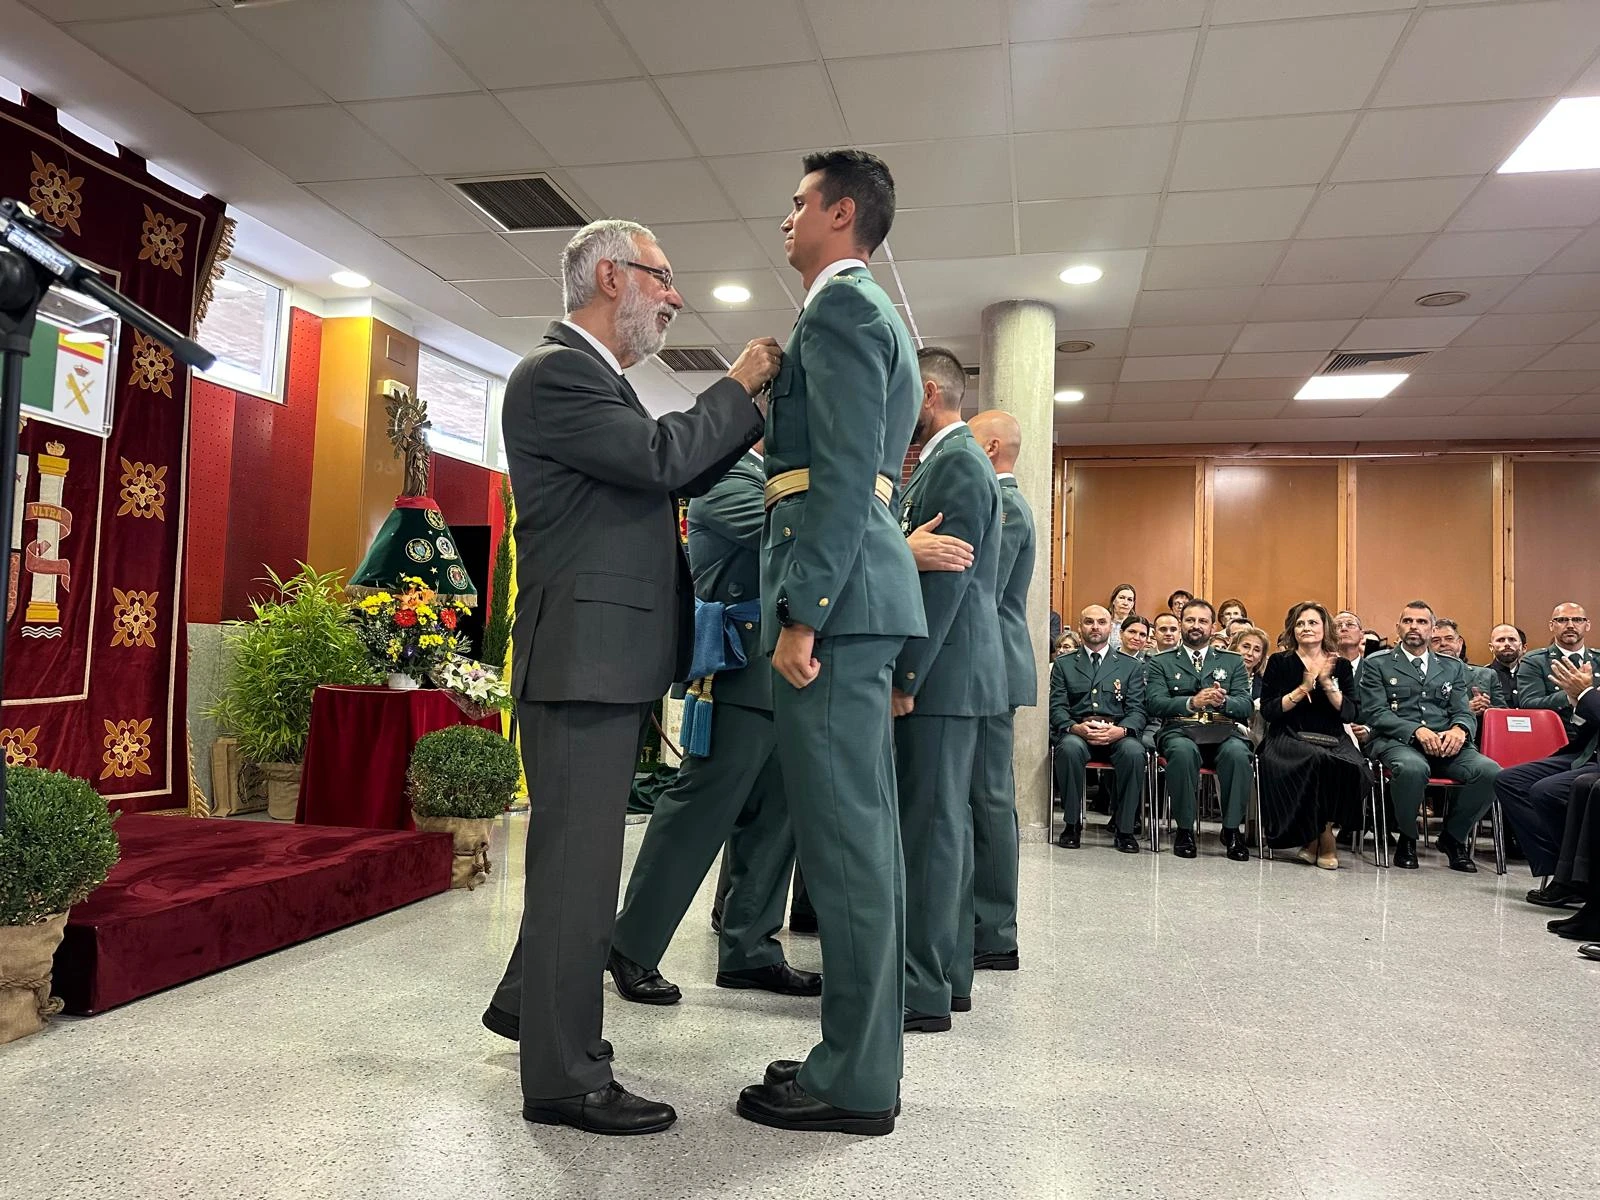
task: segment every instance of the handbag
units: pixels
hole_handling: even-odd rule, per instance
[[[1179,718],[1163,726],[1163,730],[1169,728],[1201,746],[1219,745],[1238,734],[1238,728],[1233,721],[1226,719],[1216,719],[1205,721],[1195,718]]]
[[[1337,749],[1342,741],[1349,740],[1341,737],[1313,731],[1297,731],[1292,731],[1294,737],[1311,745],[1330,750]]]

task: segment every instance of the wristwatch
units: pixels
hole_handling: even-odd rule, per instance
[[[789,600],[786,595],[780,595],[777,599],[775,605],[775,612],[779,625],[784,628],[791,627],[794,623],[791,614]]]

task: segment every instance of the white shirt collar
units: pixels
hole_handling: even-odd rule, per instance
[[[1557,643],[1552,643],[1552,652],[1563,657],[1569,657],[1573,654],[1587,656],[1588,652],[1586,647],[1582,645],[1569,651]]]
[[[761,453],[752,448],[747,450],[747,453],[758,461],[764,464],[764,458]]]
[[[623,373],[623,369],[615,355],[598,339],[588,331],[579,325],[567,320],[563,320],[559,323],[578,333],[592,346],[596,349],[603,359],[620,377]]]
[[[1010,479],[1014,480],[1016,477],[1014,472],[999,472],[997,475],[997,480],[1005,480]]]
[[[845,258],[828,264],[816,277],[807,293],[802,309],[808,306],[824,285],[834,276],[847,269],[857,267],[866,268],[866,262],[858,258]]]
[[[940,441],[957,428],[966,428],[966,421],[958,420],[942,428],[928,439],[923,445],[919,453],[919,463],[926,460]]]

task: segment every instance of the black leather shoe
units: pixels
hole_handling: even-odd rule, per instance
[[[981,952],[974,955],[973,965],[975,970],[1015,971],[1020,969],[1020,960],[1018,950]]]
[[[1392,853],[1391,862],[1394,867],[1411,870],[1418,869],[1418,864],[1415,838],[1403,836],[1397,837],[1397,842]]]
[[[1600,942],[1593,942],[1579,946],[1579,953],[1586,958],[1596,961],[1600,961]]]
[[[526,1120],[540,1124],[567,1125],[588,1132],[603,1135],[636,1135],[660,1132],[670,1127],[678,1117],[671,1105],[650,1101],[633,1095],[614,1081],[601,1089],[582,1095],[563,1098],[525,1101],[523,1115]]]
[[[904,1016],[904,1032],[924,1032],[933,1033],[950,1031],[952,1024],[950,1015],[934,1015],[913,1013],[908,1010]]]
[[[767,1066],[764,1076],[764,1083],[770,1086],[795,1081],[802,1063],[796,1060],[776,1060]],[[901,1105],[898,1098],[893,1113],[897,1118],[901,1112]]]
[[[607,963],[618,992],[623,998],[634,1002],[655,1005],[674,1005],[682,998],[680,989],[662,977],[658,970],[644,967],[612,950]]]
[[[1174,856],[1180,858],[1193,859],[1197,857],[1197,847],[1193,830],[1180,829],[1174,834],[1173,851]]]
[[[1569,885],[1552,879],[1542,887],[1529,891],[1526,895],[1526,900],[1531,904],[1543,907],[1555,908],[1578,907],[1584,902],[1584,896]]]
[[[492,1032],[514,1042],[519,1041],[519,1018],[500,1009],[491,1004],[486,1008],[481,1019],[484,1026]]]
[[[1057,839],[1057,845],[1063,848],[1075,849],[1081,847],[1081,841],[1082,827],[1077,825],[1066,825]]]
[[[738,1115],[753,1122],[785,1130],[808,1132],[840,1132],[867,1135],[881,1135],[893,1132],[896,1116],[892,1109],[879,1112],[855,1112],[837,1108],[806,1093],[794,1079],[778,1083],[752,1085],[743,1089],[737,1104]]]
[[[1236,829],[1224,829],[1222,834],[1226,856],[1230,861],[1248,862],[1250,858],[1247,841],[1242,832]]]
[[[951,1007],[952,1013],[966,1013],[972,1011],[973,1005],[971,996],[953,996],[951,1002]]]
[[[1576,924],[1578,915],[1575,913],[1563,918],[1558,918],[1547,921],[1547,928],[1550,932],[1559,933],[1571,928]]]
[[[818,925],[816,915],[812,913],[792,913],[789,918],[788,925],[790,932],[804,934],[818,934]]]
[[[1600,938],[1600,912],[1593,911],[1587,907],[1565,918],[1554,920],[1547,923],[1547,928],[1564,939],[1586,942]]]
[[[716,986],[725,988],[763,990],[782,995],[801,996],[820,996],[822,992],[822,976],[816,973],[795,969],[786,962],[781,961],[764,967],[733,971],[718,971],[715,980]]]
[[[1141,849],[1139,842],[1136,836],[1132,834],[1125,834],[1120,832],[1114,832],[1114,845],[1116,850],[1123,853],[1134,854],[1140,853]]]
[[[1437,847],[1447,858],[1450,869],[1466,873],[1476,873],[1477,868],[1467,847],[1448,833],[1441,832],[1436,843]]]

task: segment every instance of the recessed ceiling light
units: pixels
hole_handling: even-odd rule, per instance
[[[1352,400],[1385,398],[1397,387],[1408,378],[1410,374],[1345,374],[1312,377],[1295,396],[1295,400]]]
[[[1094,348],[1095,342],[1084,340],[1066,340],[1056,344],[1056,352],[1064,354],[1074,354],[1086,352]]]
[[[364,289],[371,286],[371,280],[355,271],[341,270],[333,273],[330,278],[335,283],[343,287],[355,289]]]
[[[751,295],[749,289],[741,285],[733,284],[725,284],[714,288],[712,294],[715,299],[723,303],[738,304],[747,302]]]
[[[1065,403],[1074,403],[1082,401],[1086,395],[1083,391],[1075,389],[1065,389],[1057,391],[1054,395],[1054,399],[1058,402]]]
[[[1078,264],[1061,271],[1059,277],[1062,282],[1073,285],[1086,285],[1097,281],[1102,278],[1103,272],[1100,268],[1085,264]]]
[[[1600,97],[1560,99],[1537,126],[1498,169],[1498,173],[1523,173],[1588,169],[1600,167]]]
[[[1442,307],[1455,305],[1461,303],[1470,298],[1470,293],[1463,291],[1441,291],[1423,295],[1417,298],[1414,303],[1419,306],[1426,307]]]

